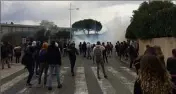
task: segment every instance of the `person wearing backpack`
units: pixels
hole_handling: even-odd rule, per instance
[[[106,49],[102,46],[101,47],[101,43],[98,41],[96,46],[94,47],[93,51],[96,62],[97,66],[97,75],[98,79],[101,79],[99,74],[100,66],[101,65],[103,72],[105,78],[107,78],[107,77],[104,66],[103,55],[102,53],[104,52],[102,51]]]
[[[41,78],[44,70],[44,85],[46,85],[47,80],[48,66],[49,68],[47,61],[46,62],[47,58],[46,55],[47,57],[47,53],[48,43],[46,42],[44,42],[41,49],[39,53],[39,63],[40,61],[39,69],[39,73],[38,84],[41,84]]]

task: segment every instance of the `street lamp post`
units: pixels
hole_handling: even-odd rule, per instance
[[[70,2],[70,9],[69,7],[70,17],[70,40],[72,40],[72,24],[71,19],[72,21],[71,16],[72,16],[71,13],[72,10],[79,10],[79,8],[72,8],[72,4]]]

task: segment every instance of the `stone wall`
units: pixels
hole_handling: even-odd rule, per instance
[[[175,48],[176,48],[176,38],[170,37],[166,37],[168,38],[155,38],[148,40],[138,40],[139,42],[139,53],[141,56],[144,52],[146,48],[146,45],[151,45],[152,46],[156,45],[161,47],[162,50],[165,57],[165,61],[166,61],[168,57],[172,56],[172,49]]]

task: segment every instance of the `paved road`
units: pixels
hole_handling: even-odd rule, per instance
[[[53,84],[53,89],[52,91],[48,91],[47,87],[46,87],[42,85],[40,86],[36,83],[38,83],[37,78],[35,75],[32,80],[33,86],[32,88],[27,88],[25,85],[27,75],[27,71],[22,74],[16,77],[11,81],[2,85],[1,88],[1,94],[132,94],[133,90],[133,87],[136,75],[134,71],[129,69],[126,65],[121,62],[114,56],[109,59],[109,63],[105,64],[108,77],[108,79],[105,79],[101,72],[101,80],[98,80],[96,76],[96,68],[92,61],[93,60],[87,60],[86,58],[78,57],[77,59],[75,71],[76,72],[76,76],[72,78],[70,71],[70,66],[69,62],[68,57],[63,58],[63,64],[61,68],[61,81],[63,84],[63,88],[59,89],[57,89],[56,79],[54,79]]]

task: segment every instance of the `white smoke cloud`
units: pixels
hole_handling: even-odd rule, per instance
[[[92,37],[88,37],[85,35],[80,35],[83,37],[79,37],[75,36],[74,38],[76,43],[82,42],[84,41],[94,43],[96,43],[96,41],[107,42],[112,42],[114,44],[118,41],[125,41],[126,39],[125,37],[126,29],[130,23],[130,16],[123,16],[123,17],[119,15],[116,16],[116,17],[107,23],[108,24],[103,25],[103,28],[101,32],[104,32],[98,36],[98,39],[96,36]]]
[[[100,30],[100,34],[103,33],[104,33],[103,35],[99,35],[98,40],[97,37],[91,37],[89,38],[86,36],[79,38],[81,37],[75,37],[75,41],[78,42],[88,41],[89,42],[96,43],[96,41],[111,42],[114,44],[118,41],[124,41],[126,40],[125,36],[126,30],[128,26],[130,23],[130,18],[132,15],[132,11],[137,9],[139,6],[139,4],[125,4],[121,5],[118,5],[117,7],[117,5],[109,7],[104,8],[100,9],[103,11],[101,11],[104,16],[100,16],[103,17],[105,18],[103,19],[110,19],[111,17],[111,20],[103,20],[102,25],[103,23],[103,27],[101,31]],[[101,19],[99,18],[97,14],[96,17],[99,21]],[[107,14],[103,14],[103,13],[105,13]]]

